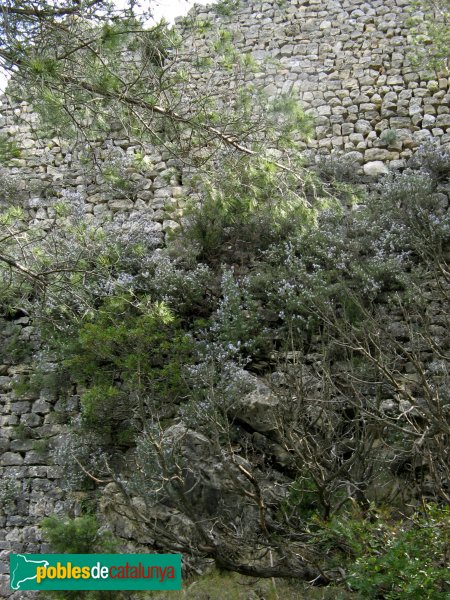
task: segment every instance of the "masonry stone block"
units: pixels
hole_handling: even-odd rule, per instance
[[[11,411],[13,414],[20,415],[29,412],[30,408],[30,402],[24,401],[18,401],[20,402],[15,402],[11,404]]]
[[[0,465],[5,466],[23,465],[23,458],[19,453],[15,452],[4,452],[0,457]]]
[[[388,174],[389,170],[385,163],[380,160],[376,161],[366,162],[363,167],[365,174],[371,177],[378,177],[381,175]]]

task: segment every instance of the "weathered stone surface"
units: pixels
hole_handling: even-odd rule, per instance
[[[10,389],[11,385],[12,382],[10,377],[6,376],[0,376],[0,390],[6,390]]]
[[[255,432],[265,433],[276,430],[276,426],[274,410],[279,403],[279,399],[274,394],[267,385],[257,378],[247,373],[243,373],[244,380],[254,389],[242,397],[237,406],[232,408],[232,413],[234,417],[245,423],[252,428]]]
[[[0,456],[0,465],[7,466],[23,465],[23,460],[22,456],[18,453],[10,452],[6,452]]]
[[[31,409],[33,413],[43,414],[47,414],[49,413],[51,409],[51,405],[50,403],[40,399],[34,402]]]
[[[22,414],[20,422],[24,425],[30,427],[36,427],[40,425],[42,421],[40,417],[37,414],[34,413],[30,414]]]
[[[169,451],[175,449],[182,455],[189,467],[185,474],[184,492],[192,504],[196,506],[200,514],[213,515],[219,510],[226,510],[230,512],[237,510],[239,495],[236,491],[236,485],[240,486],[245,485],[245,479],[237,466],[238,463],[249,469],[251,465],[239,456],[235,456],[234,462],[229,462],[228,468],[224,468],[224,464],[215,453],[214,446],[208,438],[202,434],[188,428],[183,423],[178,423],[165,430],[161,445]]]
[[[29,412],[30,408],[30,403],[28,402],[16,402],[11,405],[11,412],[14,414],[23,414]]]
[[[45,465],[49,463],[49,458],[47,452],[38,452],[33,450],[26,453],[24,459],[23,464],[30,465]]]
[[[388,167],[383,162],[378,160],[379,161],[374,161],[364,164],[363,169],[365,174],[372,177],[377,177],[381,175],[387,174],[389,171]]]
[[[373,162],[384,161],[390,154],[388,150],[380,148],[374,148],[366,150],[364,157],[367,162]]]
[[[133,203],[131,200],[127,199],[120,199],[116,200],[112,200],[108,202],[108,205],[111,210],[116,211],[124,211],[129,210],[133,208]]]

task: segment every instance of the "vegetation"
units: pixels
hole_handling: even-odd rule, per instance
[[[104,139],[115,122],[131,143],[144,149],[133,156],[144,172],[150,143],[162,148],[189,168],[190,201],[183,214],[175,214],[180,227],[157,244],[146,219],[139,217],[125,231],[120,220],[99,223],[85,216],[81,196],[52,190],[52,216],[43,226],[30,227],[13,181],[5,179],[0,238],[1,295],[4,316],[32,315],[42,348],[52,353],[60,371],[50,374],[54,389],[63,398],[69,385],[80,396],[81,411],[72,418],[67,436],[54,449],[55,460],[65,465],[66,488],[89,493],[94,500],[105,490],[97,518],[89,514],[73,520],[46,519],[44,534],[56,551],[107,551],[111,540],[98,524],[109,515],[111,525],[120,521],[151,551],[183,552],[188,575],[213,564],[218,571],[271,580],[271,592],[276,598],[278,584],[271,579],[284,578],[326,588],[321,597],[444,598],[450,590],[445,569],[448,558],[449,501],[448,243],[449,152],[433,146],[421,147],[404,171],[386,176],[375,190],[363,190],[349,165],[336,158],[305,168],[295,149],[295,141],[308,134],[309,121],[290,97],[267,103],[262,93],[243,85],[247,68],[254,68],[244,57],[236,55],[229,32],[216,31],[212,63],[183,55],[181,38],[162,24],[147,30],[130,8],[118,20],[106,2],[42,3],[41,9],[11,1],[3,11],[0,55],[6,68],[19,69],[11,94],[22,94],[25,83],[36,96],[43,131],[82,134],[95,169],[112,195],[133,196],[126,166],[114,157],[97,169],[94,144]],[[206,94],[214,86],[216,71],[229,77],[220,93]],[[231,1],[217,5],[222,14],[234,9]],[[12,487],[6,484],[3,503],[10,504]],[[2,145],[16,159],[15,146]]]
[[[45,535],[55,552],[59,553],[86,554],[104,552],[113,552],[115,548],[114,540],[106,533],[99,533],[99,525],[95,516],[87,514],[73,519],[67,519],[63,520],[56,517],[47,517],[42,523],[42,527]]]
[[[400,527],[390,527],[385,523],[368,535],[367,544],[369,551],[363,553],[356,563],[355,572],[350,575],[350,584],[357,589],[364,598],[379,598],[380,592],[388,599],[404,599],[421,597],[432,599],[446,598],[448,594],[448,571],[444,558],[448,552],[448,532],[449,522],[448,507],[441,509],[434,506],[428,506],[423,514],[413,516],[409,525],[405,523]]]
[[[402,598],[420,592],[431,598],[444,597],[449,590],[442,566],[447,550],[445,537],[448,499],[447,340],[443,330],[437,329],[432,314],[445,315],[448,299],[445,286],[449,225],[441,193],[450,172],[448,158],[431,148],[422,148],[405,172],[386,177],[367,203],[348,213],[344,203],[359,200],[334,179],[321,183],[313,174],[302,195],[284,195],[271,210],[270,173],[258,161],[242,165],[245,194],[239,190],[235,171],[206,187],[202,180],[198,189],[200,202],[168,247],[151,259],[151,276],[142,274],[137,256],[130,274],[124,275],[121,261],[130,258],[114,245],[116,274],[110,274],[110,291],[103,299],[95,288],[88,312],[64,323],[60,354],[69,377],[83,389],[81,414],[68,438],[64,463],[74,463],[67,471],[75,488],[114,481],[119,495],[117,511],[139,497],[148,509],[160,502],[178,507],[189,525],[187,530],[160,528],[156,547],[187,553],[193,560],[210,557],[219,568],[253,576],[297,578],[371,597]],[[209,487],[202,474],[211,460],[221,467],[230,501],[210,501],[207,508],[215,522],[213,540],[198,517],[195,487]],[[256,392],[255,372],[277,396],[268,428],[246,417],[241,398]],[[126,515],[132,526],[148,528],[150,546],[155,522],[136,506]],[[226,241],[211,245],[205,235],[217,233],[202,224],[206,217],[212,224],[226,220]],[[125,447],[135,449],[136,474],[124,478],[121,467]],[[272,564],[255,559],[263,551],[271,552]],[[239,520],[239,529],[230,531],[228,514]],[[435,555],[428,553],[429,535],[434,538]],[[50,329],[60,323],[53,308]],[[264,452],[258,444],[257,434],[266,439]],[[199,455],[189,453],[195,438]],[[269,492],[276,480],[281,493]],[[394,329],[391,314],[400,317]],[[250,499],[253,509],[242,514]],[[231,243],[244,238],[248,245]],[[431,294],[435,313],[430,313]]]
[[[428,70],[448,74],[449,70],[450,42],[449,24],[450,12],[450,0],[414,0],[411,7],[411,15],[407,23],[411,30],[414,52],[411,57],[414,64]]]

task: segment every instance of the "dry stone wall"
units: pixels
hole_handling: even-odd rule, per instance
[[[32,361],[19,361],[7,350],[19,340],[26,343],[33,350],[37,350],[38,343],[28,317],[20,317],[12,321],[0,323],[0,333],[2,348],[0,363],[0,513],[0,598],[10,597],[8,556],[10,552],[20,553],[24,552],[37,553],[51,550],[42,542],[38,525],[44,517],[76,510],[73,500],[68,500],[59,484],[64,468],[55,464],[49,456],[49,450],[56,439],[64,433],[64,425],[70,417],[70,407],[77,408],[77,398],[69,399],[68,403],[59,401],[50,390],[43,389],[35,393],[18,394],[14,390],[14,386],[32,373],[33,365]],[[12,598],[33,597],[18,591]],[[51,369],[54,365],[42,362],[44,368]]]
[[[238,10],[227,17],[218,16],[218,9],[213,5],[197,11],[196,18],[233,31],[233,42],[239,51],[251,53],[255,60],[267,63],[263,74],[259,74],[257,81],[271,97],[281,92],[293,94],[315,120],[315,138],[308,143],[308,147],[322,153],[338,152],[347,154],[358,164],[365,164],[365,173],[376,175],[386,170],[380,163],[390,163],[391,167],[401,168],[419,145],[433,137],[440,144],[450,144],[450,102],[449,79],[436,73],[415,71],[410,62],[411,46],[405,22],[409,16],[410,0],[303,0],[277,1],[268,2],[242,1]],[[207,31],[196,43],[198,49],[207,49],[210,35]]]
[[[22,205],[27,211],[32,224],[36,222],[42,225],[54,216],[52,206],[61,196],[77,207],[89,218],[103,220],[111,218],[121,223],[124,230],[131,227],[134,220],[144,215],[153,232],[156,246],[163,241],[163,232],[170,228],[165,209],[176,206],[182,193],[179,183],[180,179],[177,160],[172,160],[153,149],[147,148],[144,159],[139,164],[142,148],[131,144],[129,139],[121,139],[120,132],[111,131],[107,139],[101,139],[86,146],[76,140],[68,141],[60,138],[42,139],[35,130],[36,116],[27,102],[11,106],[5,97],[1,103],[0,133],[14,138],[21,150],[21,156],[10,161],[8,174],[17,180],[22,191]],[[92,156],[104,169],[92,168]],[[107,177],[112,168],[119,181]]]
[[[370,177],[386,172],[388,163],[392,168],[402,168],[416,147],[432,137],[439,145],[450,145],[450,95],[448,77],[414,71],[408,57],[408,32],[405,25],[409,0],[273,0],[266,2],[243,1],[230,15],[220,15],[217,7],[197,8],[190,13],[194,20],[210,20],[215,27],[229,29],[238,50],[249,53],[265,66],[255,77],[271,97],[282,91],[293,93],[315,121],[315,137],[307,143],[299,143],[299,148],[326,154],[343,153]],[[0,133],[15,135],[23,154],[11,163],[9,173],[21,181],[23,203],[32,222],[44,223],[52,218],[55,198],[66,196],[91,218],[113,218],[124,232],[145,216],[145,222],[154,237],[155,248],[164,243],[164,234],[175,225],[170,216],[180,209],[185,191],[182,184],[183,172],[178,162],[156,150],[148,149],[144,163],[135,161],[141,149],[133,146],[116,131],[93,146],[99,160],[115,161],[129,185],[125,190],[115,187],[102,173],[88,168],[84,158],[87,149],[77,143],[55,138],[42,141],[35,134],[36,118],[27,102],[11,106],[4,98],[0,107]],[[49,370],[53,368],[51,360],[40,354],[39,343],[28,316],[19,313],[11,320],[0,323],[1,354],[0,359],[0,547],[0,597],[9,597],[8,561],[3,559],[10,552],[38,552],[46,550],[38,526],[43,517],[53,514],[78,514],[77,497],[68,497],[59,484],[64,466],[53,464],[49,451],[64,434],[68,422],[78,409],[78,396],[60,400],[49,390],[19,394],[14,387],[20,378],[31,373],[37,361]],[[30,356],[25,359],[9,352],[10,342],[20,338],[28,344]],[[195,35],[196,47],[208,52],[208,33]]]
[[[39,525],[44,517],[55,515],[79,515],[81,494],[67,494],[60,484],[65,465],[54,463],[53,452],[64,441],[69,421],[79,412],[79,398],[75,395],[63,399],[50,389],[29,389],[25,392],[20,388],[39,369],[48,374],[55,368],[54,361],[43,352],[30,317],[19,312],[8,320],[0,320],[0,598],[14,598],[36,597],[33,593],[18,592],[11,595],[9,588],[9,553],[35,553],[51,551],[43,541]],[[4,99],[1,106],[0,133],[13,135],[21,149],[21,157],[11,161],[6,174],[15,180],[20,190],[19,200],[26,212],[31,225],[50,226],[54,213],[55,202],[64,199],[88,219],[110,224],[118,234],[125,237],[134,229],[145,229],[147,243],[150,235],[155,249],[163,244],[165,232],[176,224],[169,218],[182,199],[178,164],[150,148],[142,165],[136,159],[137,148],[112,132],[108,140],[100,140],[88,149],[105,165],[113,165],[129,184],[124,189],[110,182],[103,172],[89,168],[85,159],[86,149],[80,144],[57,138],[42,140],[34,131],[36,116],[27,102],[12,106]]]
[[[410,46],[406,24],[409,0],[301,0],[258,2],[242,0],[229,16],[220,14],[220,10],[213,5],[191,11],[192,22],[212,22],[213,28],[231,30],[234,45],[238,51],[251,54],[262,67],[254,76],[254,82],[262,86],[270,98],[280,93],[292,93],[314,120],[315,136],[307,143],[299,142],[299,148],[326,154],[344,153],[371,176],[386,172],[386,163],[392,168],[402,168],[415,149],[430,138],[443,145],[450,145],[450,100],[449,79],[436,73],[418,72],[412,68],[409,57]],[[174,226],[169,214],[179,209],[182,187],[183,174],[178,162],[158,151],[147,149],[145,165],[137,166],[133,159],[142,149],[121,138],[120,127],[89,148],[57,138],[38,141],[34,132],[36,117],[27,103],[11,106],[4,99],[0,107],[0,133],[15,135],[23,154],[12,162],[11,174],[19,176],[28,190],[25,194],[25,206],[30,209],[31,218],[42,220],[51,217],[52,191],[78,194],[85,213],[100,217],[125,215],[126,219],[145,213],[154,225],[155,238],[163,239],[162,233]],[[115,161],[130,184],[128,191],[114,188],[101,173],[87,170],[83,157],[93,150],[99,161]],[[210,29],[191,38],[197,52],[212,52]]]

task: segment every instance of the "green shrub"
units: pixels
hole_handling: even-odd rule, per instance
[[[437,600],[448,598],[450,593],[450,580],[448,572],[448,557],[450,549],[450,508],[430,505],[423,514],[418,513],[410,519],[391,525],[385,522],[378,523],[378,527],[366,526],[362,528],[362,544],[355,548],[359,556],[351,570],[348,582],[366,599],[383,597],[389,600],[414,600],[418,599]]]
[[[72,519],[52,517],[44,519],[41,525],[45,539],[50,543],[52,552],[66,554],[80,554],[113,553],[117,552],[117,540],[108,532],[102,530],[95,516],[90,514]],[[129,598],[128,592],[101,590],[103,591],[56,591],[40,592],[39,597],[50,600],[78,600],[82,598],[86,600],[117,600]],[[138,598],[141,593],[137,592]]]
[[[450,0],[413,0],[407,10],[409,17],[405,22],[410,31],[410,51],[407,56],[414,68],[422,71],[427,70],[429,79],[435,79],[438,73],[448,75],[450,67],[449,61],[450,49],[450,34],[448,24],[450,13]]]
[[[244,160],[238,165],[234,164],[226,165],[216,180],[203,181],[200,186],[200,202],[196,201],[188,212],[188,225],[183,234],[197,245],[199,259],[216,265],[220,262],[245,264],[272,244],[286,240],[294,231],[313,219],[314,211],[307,209],[304,197],[296,191],[296,183],[294,178],[280,171],[273,163],[252,158]]]
[[[4,163],[8,163],[12,159],[19,158],[21,154],[21,150],[13,140],[4,135],[0,135],[0,164]]]
[[[295,517],[308,520],[320,511],[320,505],[317,492],[317,487],[312,479],[307,477],[298,477],[292,484],[289,490],[289,493],[283,505],[282,509],[290,518]]]
[[[48,364],[43,368],[38,365],[34,367],[31,375],[23,377],[13,383],[13,387],[14,391],[17,396],[31,394],[37,397],[41,391],[45,391],[54,396],[63,396],[69,392],[71,384],[69,374],[61,365],[57,365],[55,369],[50,369]]]
[[[109,553],[114,552],[116,547],[116,543],[109,532],[101,532],[99,523],[94,515],[85,515],[73,519],[67,518],[63,519],[53,516],[43,520],[41,526],[45,536],[52,548],[57,553],[76,554]]]
[[[358,182],[361,178],[353,160],[350,160],[344,156],[340,156],[330,155],[332,156],[321,157],[320,156],[315,166],[321,179],[330,182],[339,182],[354,183]]]
[[[82,410],[83,424],[87,429],[95,431],[100,434],[111,434],[116,421],[120,421],[130,415],[124,406],[122,412],[121,405],[125,399],[118,388],[111,385],[101,384],[93,386],[82,394],[81,402],[82,406]]]
[[[239,354],[241,352],[245,355],[252,355],[265,346],[270,346],[270,342],[265,334],[263,319],[257,301],[249,289],[247,279],[240,280],[235,278],[232,271],[227,270],[222,274],[221,287],[221,297],[217,310],[211,317],[209,330],[211,341],[218,342]]]
[[[118,434],[138,421],[145,420],[156,408],[161,409],[168,397],[173,405],[180,402],[187,392],[182,375],[183,367],[190,361],[190,342],[179,321],[164,303],[153,303],[147,298],[137,299],[126,292],[106,299],[94,314],[82,323],[77,334],[77,338],[68,350],[69,354],[65,364],[74,379],[89,388],[81,395],[83,427],[105,434]]]
[[[31,428],[22,423],[18,423],[17,425],[13,426],[15,439],[17,439],[23,441],[28,439],[32,439],[33,435],[33,432]]]
[[[235,10],[236,11],[240,4],[239,0],[222,0],[213,5],[213,10],[217,15],[226,16],[231,16]]]
[[[41,440],[36,440],[34,441],[32,446],[34,451],[41,455],[46,455],[49,449],[50,440],[48,439],[39,439]]]
[[[429,142],[419,147],[418,149],[409,161],[409,166],[414,169],[421,169],[426,171],[432,175],[435,179],[440,180],[450,177],[450,153],[448,149],[449,148],[436,146],[434,143]]]
[[[394,129],[387,129],[382,132],[380,136],[380,140],[387,146],[389,146],[393,144],[397,141],[397,131]]]
[[[0,481],[0,510],[6,511],[10,511],[15,504],[16,499],[18,495],[19,482],[15,478],[11,477],[3,477]]]

